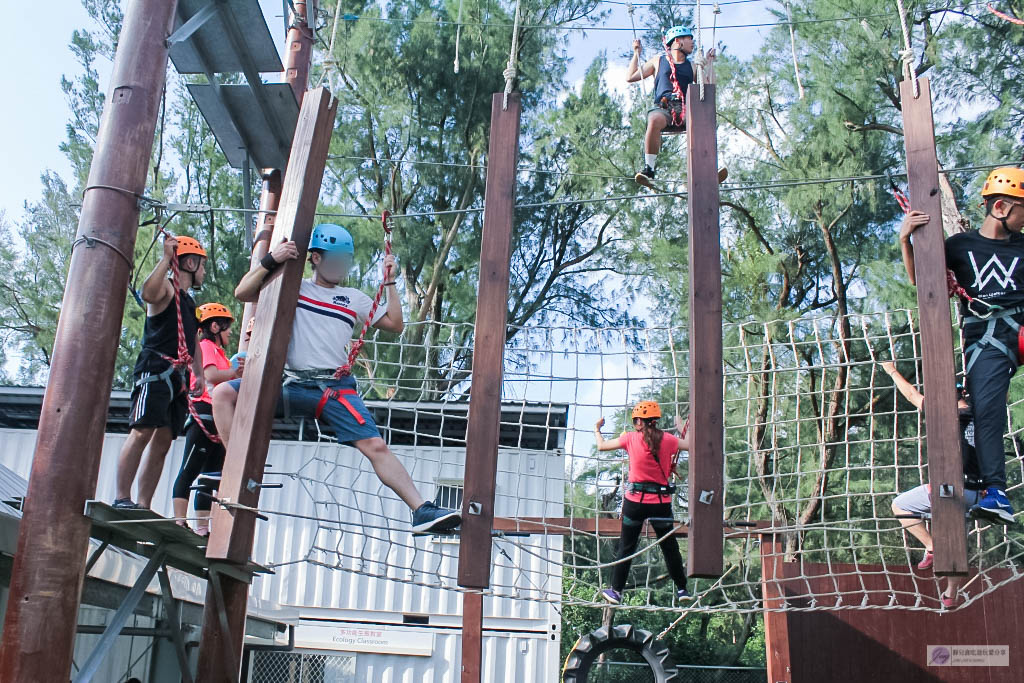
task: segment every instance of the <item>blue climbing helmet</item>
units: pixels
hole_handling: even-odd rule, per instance
[[[309,249],[332,253],[354,254],[354,243],[351,235],[344,227],[334,224],[324,223],[316,226],[312,234]]]
[[[688,36],[693,36],[693,32],[689,27],[681,25],[675,25],[666,30],[663,43],[669,47],[676,38]]]

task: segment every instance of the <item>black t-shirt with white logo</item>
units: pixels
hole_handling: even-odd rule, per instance
[[[981,302],[973,305],[973,311],[969,310],[965,301],[961,300],[961,312],[966,316],[986,311],[986,303],[1004,309],[1024,305],[1024,235],[1014,234],[1007,240],[985,238],[976,229],[948,237],[945,242],[945,253],[948,268],[952,270],[958,282],[971,297]],[[982,336],[986,323],[967,324],[964,329],[965,343],[970,344]],[[1016,345],[1015,336],[1007,325],[999,324],[996,332],[1000,339]]]

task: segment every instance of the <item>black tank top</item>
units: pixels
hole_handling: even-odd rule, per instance
[[[674,66],[677,80],[684,99],[688,84],[694,82],[693,68],[691,62],[687,59],[681,63],[672,65],[666,55],[661,55],[655,77],[654,90],[654,103],[660,106],[662,98],[675,99],[675,93],[671,79],[669,69]]]
[[[178,354],[178,328],[176,303],[179,299],[175,298],[164,310],[153,316],[147,316],[145,323],[142,342],[143,348],[136,365],[136,371],[166,368],[167,362],[162,356],[176,358]],[[187,348],[190,355],[194,355],[198,323],[196,317],[196,302],[185,290],[179,290],[180,295],[182,324]]]

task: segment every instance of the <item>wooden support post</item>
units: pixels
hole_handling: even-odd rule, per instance
[[[520,93],[511,93],[507,109],[503,109],[503,93],[495,93],[493,97],[485,195],[484,221],[481,242],[480,273],[472,366],[472,385],[468,418],[464,497],[458,580],[460,586],[481,589],[489,587],[493,509],[499,435],[503,366],[509,291],[512,226],[513,222],[521,106]]]
[[[137,0],[127,4],[76,234],[39,423],[38,436],[14,563],[0,650],[0,681],[7,683],[69,681],[80,597],[88,551],[91,522],[83,516],[85,502],[95,494],[106,423],[109,389],[111,385],[139,219],[138,195],[144,194],[167,62],[166,41],[173,26],[177,0]]]
[[[268,170],[264,175],[259,210],[255,227],[250,262],[250,267],[255,266],[269,251],[279,205],[282,185],[282,177],[281,170]],[[252,301],[244,304],[241,326],[238,330],[238,350],[247,352],[249,343],[245,338],[245,332],[249,321],[255,314],[256,305]]]
[[[929,82],[923,78],[918,80],[920,97],[914,98],[912,82],[901,81],[901,100],[911,208],[931,215],[929,223],[915,231],[913,238],[922,354],[927,455],[932,507],[932,531],[935,555],[934,574],[939,575],[965,575],[967,571],[967,547],[963,493],[963,465],[956,417],[957,405],[954,383],[955,372],[951,318],[947,285],[941,201]]]
[[[312,54],[313,34],[307,21],[309,3],[297,0],[291,6],[292,15],[287,19],[288,26],[284,64],[284,81],[291,86],[297,102],[301,107],[308,82],[308,76]],[[281,170],[277,169],[264,169],[263,174],[264,183],[260,203],[258,219],[251,248],[251,264],[257,264],[271,247],[269,237],[273,232],[276,215],[280,200],[282,184]],[[255,303],[247,303],[244,307],[238,338],[238,351],[247,351],[248,345],[244,338],[248,322],[255,314]]]
[[[274,244],[288,238],[296,242],[300,257],[284,264],[263,288],[246,363],[246,373],[240,388],[219,494],[222,499],[249,508],[257,507],[285,359],[295,315],[295,310],[336,112],[337,102],[325,88],[318,88],[307,93],[302,104],[293,142],[273,238]],[[241,565],[250,560],[257,513],[249,509],[218,507],[214,513],[207,557]],[[197,680],[210,681],[237,680],[238,670],[227,672],[225,651],[207,645],[216,641],[217,620],[205,619]],[[222,584],[232,643],[221,644],[234,652],[236,662],[241,654],[246,587],[223,575]],[[206,615],[210,616],[212,591],[208,591]]]
[[[690,429],[692,449],[689,455],[689,512],[688,575],[696,577],[719,577],[723,570],[724,460],[722,322],[722,303],[717,152],[717,129],[714,85],[704,85],[705,99],[700,101],[698,84],[688,86],[686,114],[687,122],[689,223],[690,395]]]
[[[781,610],[785,605],[783,560],[784,562],[784,550],[781,536],[774,534],[762,534],[760,538],[760,549],[762,572],[762,590],[764,614],[767,674],[769,683],[792,683],[787,613]]]
[[[482,673],[482,634],[483,612],[483,594],[475,592],[465,592],[463,596],[463,611],[461,645],[461,683],[478,683],[483,680]]]

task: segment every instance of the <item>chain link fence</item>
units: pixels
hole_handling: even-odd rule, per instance
[[[766,668],[735,667],[677,666],[678,675],[673,681],[680,683],[767,683]],[[591,669],[587,683],[657,683],[653,672],[647,663],[631,662],[611,662],[595,663]]]
[[[356,658],[351,655],[341,655],[295,652],[256,651],[251,654],[249,673],[247,683],[356,683]]]

